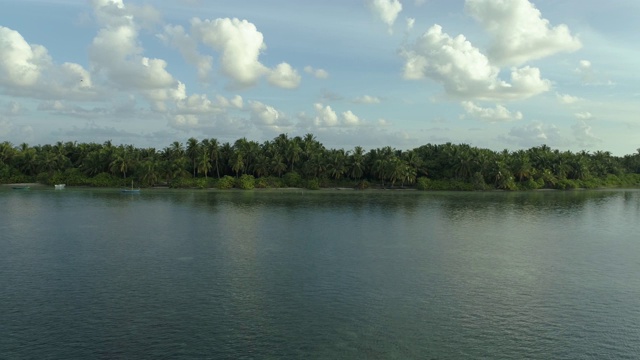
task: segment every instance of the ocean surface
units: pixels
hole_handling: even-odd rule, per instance
[[[640,190],[505,192],[467,193],[399,191],[318,191],[296,190],[242,191],[142,190],[141,194],[123,194],[117,189],[87,189],[36,187],[24,192],[0,186],[0,359],[636,359],[640,358]]]

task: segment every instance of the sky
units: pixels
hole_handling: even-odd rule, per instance
[[[608,3],[592,0],[349,0],[304,1],[282,0],[0,0],[0,141],[31,145],[70,141],[124,144],[161,149],[178,140],[214,138],[229,143],[241,138],[263,142],[283,133],[293,136],[311,133],[327,147],[350,149],[358,145],[368,150],[385,146],[406,150],[426,144],[459,143],[495,150],[516,150],[545,144],[555,149],[575,151],[609,151],[616,156],[635,153],[640,146],[640,49],[638,45],[640,2],[636,0],[615,0]]]

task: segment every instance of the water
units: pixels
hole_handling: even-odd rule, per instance
[[[148,190],[138,194],[122,194],[115,190],[76,189],[15,191],[5,187],[0,188],[0,359],[238,359],[242,358],[335,359],[342,358],[441,359],[635,359],[640,355],[640,190],[509,193],[435,193],[383,191],[272,191],[238,192]]]

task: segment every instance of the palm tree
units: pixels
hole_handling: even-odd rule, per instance
[[[198,159],[200,155],[201,151],[200,145],[198,140],[192,137],[187,140],[186,155],[189,159],[192,166],[192,173],[194,178],[196,177],[197,163]]]
[[[364,175],[365,169],[365,164],[364,149],[360,146],[355,146],[353,153],[351,153],[348,160],[349,176],[354,179],[358,180]]]
[[[209,155],[210,160],[212,161],[216,170],[216,174],[218,179],[220,178],[219,163],[219,143],[217,139],[213,138],[206,140],[208,139],[202,140],[205,145],[205,150]]]
[[[208,152],[204,151],[201,154],[197,164],[197,170],[199,174],[204,173],[205,177],[206,180],[207,178],[207,173],[208,173],[212,166],[210,161]]]

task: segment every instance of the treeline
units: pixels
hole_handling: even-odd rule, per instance
[[[423,190],[478,190],[501,189],[509,190],[587,188],[640,185],[640,152],[618,158],[605,150],[592,153],[553,150],[545,145],[523,150],[498,152],[462,144],[424,145],[411,150],[398,150],[387,146],[366,151],[360,145],[351,150],[325,148],[312,134],[290,137],[286,134],[281,134],[272,140],[261,143],[241,138],[232,143],[221,143],[216,139],[188,139],[185,144],[177,141],[160,150],[153,148],[137,148],[132,145],[113,145],[109,140],[102,144],[94,143],[58,142],[53,145],[30,146],[26,144],[15,146],[8,142],[0,142],[0,183],[38,182],[46,184],[64,183],[71,186],[125,186],[133,182],[138,186],[149,187],[162,185],[177,188],[227,188],[306,187],[312,189],[323,187],[389,188],[414,187]]]

